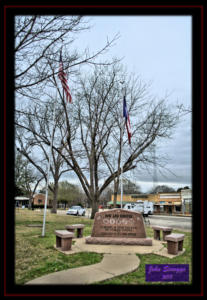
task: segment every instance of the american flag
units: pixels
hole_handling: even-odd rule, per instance
[[[131,135],[132,137],[130,122],[128,111],[127,109],[125,96],[124,95],[123,104],[123,117],[125,117],[125,122],[127,130],[129,144],[131,144]]]
[[[66,100],[71,103],[72,101],[72,99],[69,87],[67,81],[66,73],[64,72],[63,68],[62,55],[60,51],[59,69],[59,71],[58,76],[61,81],[62,85],[64,91],[66,96]]]

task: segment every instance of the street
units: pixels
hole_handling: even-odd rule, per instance
[[[192,223],[192,217],[177,216],[169,215],[171,216],[155,215],[150,215],[149,218],[151,227],[153,225],[168,226],[179,229],[183,229],[189,231],[191,231]]]

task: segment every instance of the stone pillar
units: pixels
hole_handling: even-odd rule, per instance
[[[184,240],[178,242],[178,251],[182,251],[183,249],[183,241]]]
[[[58,236],[56,236],[56,247],[59,248],[61,247],[61,238]]]
[[[155,230],[154,228],[154,239],[156,240],[160,240],[160,230]]]
[[[77,228],[77,238],[82,238],[83,236],[83,228]]]
[[[168,246],[167,244],[168,249],[168,253],[170,254],[177,255],[178,253],[178,242],[168,241]]]
[[[72,240],[72,238],[62,238],[61,249],[62,251],[66,251],[71,250]]]

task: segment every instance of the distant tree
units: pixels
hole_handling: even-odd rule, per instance
[[[108,203],[111,199],[111,195],[115,193],[113,193],[114,188],[113,190],[113,186],[112,184],[110,185],[105,189],[100,198],[100,202],[98,202],[102,205],[107,206],[107,201]]]
[[[47,189],[43,188],[39,190],[39,193],[44,194],[46,194],[46,190]]]
[[[23,171],[26,166],[26,161],[24,160],[22,155],[18,153],[16,153],[15,161],[16,159],[15,168],[15,185],[16,187],[19,191],[22,190],[25,179],[23,175]]]
[[[83,194],[78,185],[72,184],[67,181],[63,181],[58,183],[58,203],[62,203],[66,205],[66,204],[70,206],[73,205],[83,205]]]
[[[175,189],[171,187],[164,185],[159,185],[149,191],[149,193],[166,193],[175,192]]]
[[[138,184],[134,183],[128,179],[123,179],[123,193],[126,194],[136,194],[141,193],[141,188]]]
[[[33,199],[33,196],[39,184],[43,179],[44,178],[41,173],[34,169],[28,160],[24,159],[22,154],[17,152],[16,156],[15,171],[15,192],[19,194],[21,192],[22,194],[20,195],[24,195],[29,197],[29,208],[31,208]]]
[[[15,183],[14,190],[14,196],[17,197],[15,196],[20,196],[24,195],[24,190],[21,189],[23,188],[18,187]]]
[[[191,189],[187,186],[183,187],[182,189],[182,187],[178,188],[177,191],[178,192],[179,192],[184,189]]]

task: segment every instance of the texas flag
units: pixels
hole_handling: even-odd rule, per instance
[[[125,117],[125,122],[127,130],[129,144],[131,144],[131,135],[132,137],[130,122],[128,111],[127,109],[125,96],[124,95],[123,104],[123,117]]]

